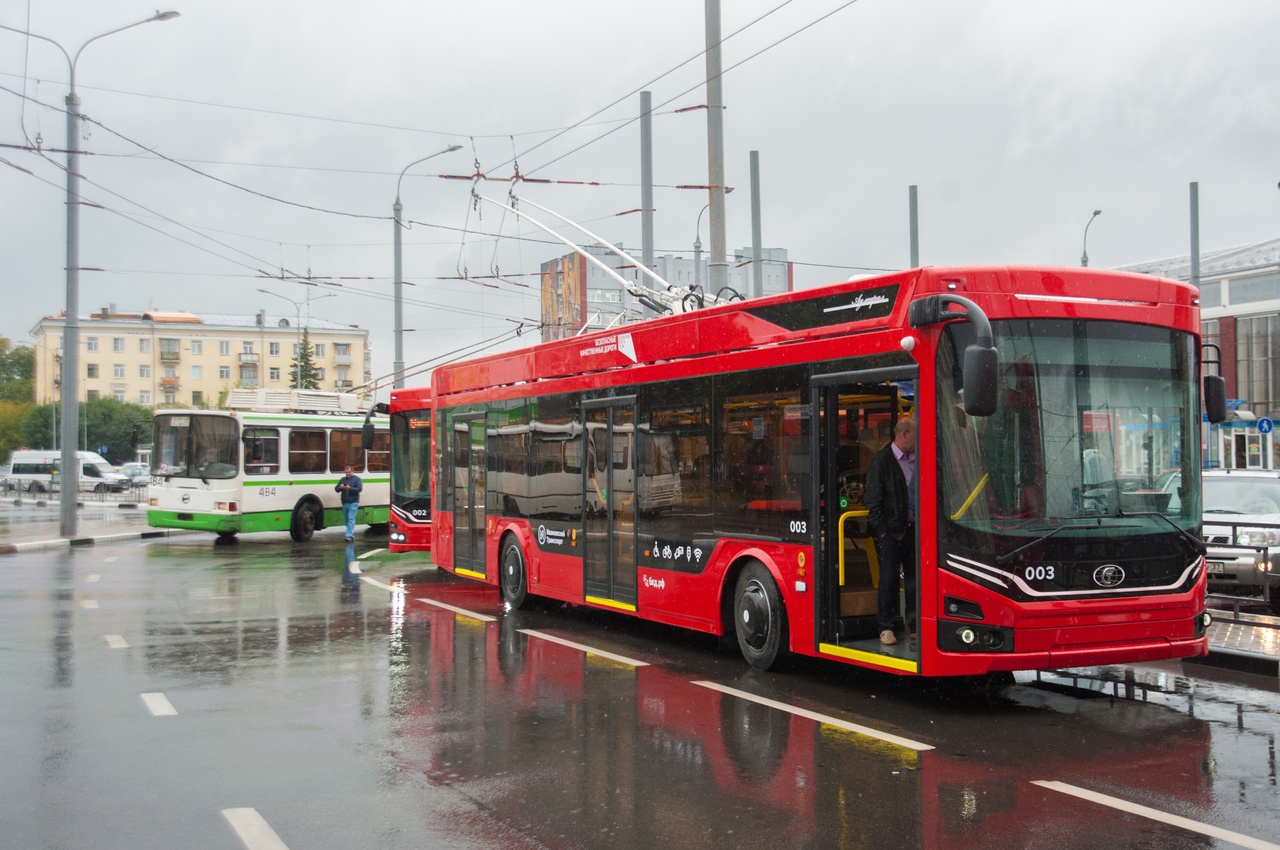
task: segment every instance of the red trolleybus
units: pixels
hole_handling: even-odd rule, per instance
[[[1146,276],[1080,269],[963,268],[916,270],[699,310],[438,368],[433,374],[436,462],[434,561],[444,569],[496,585],[512,607],[538,596],[624,612],[653,621],[734,638],[748,663],[765,670],[789,652],[908,674],[942,676],[1178,658],[1206,653],[1205,563],[1200,535],[1200,402],[1197,292],[1187,284]],[[917,635],[882,646],[873,624],[879,567],[861,503],[867,463],[908,413],[918,422]],[[1211,420],[1221,416],[1221,378],[1206,379]],[[1172,466],[1182,470],[1178,501],[1157,485]]]
[[[391,442],[391,493],[389,546],[390,552],[431,551],[432,508],[430,467],[432,455],[431,447],[432,415],[431,393],[427,387],[393,390],[386,412],[390,414]]]

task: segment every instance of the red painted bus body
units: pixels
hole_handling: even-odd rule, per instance
[[[392,391],[388,410],[391,420],[392,455],[391,502],[389,517],[389,550],[394,553],[407,552],[430,552],[432,541],[431,500],[432,409],[430,388],[403,388]]]
[[[1206,654],[1205,569],[1199,530],[1199,308],[1195,289],[1177,281],[1097,270],[998,267],[915,270],[714,307],[441,367],[434,372],[434,561],[445,570],[494,584],[516,607],[536,596],[611,609],[654,621],[737,639],[746,660],[765,670],[788,651],[911,675],[943,676],[1171,659]],[[917,632],[885,647],[873,623],[878,562],[861,501],[867,463],[906,414],[918,421]],[[988,322],[997,364],[987,385],[968,376],[968,361]],[[1158,487],[1162,472],[1183,469],[1177,508]],[[966,412],[984,392],[995,400],[990,416]]]

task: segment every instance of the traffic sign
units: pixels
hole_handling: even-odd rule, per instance
[[[1256,424],[1259,432],[1262,434],[1267,434],[1271,432],[1273,428],[1273,421],[1269,418],[1264,418],[1258,419]]]

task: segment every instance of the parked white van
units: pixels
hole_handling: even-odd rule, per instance
[[[10,459],[10,471],[7,481],[8,488],[34,493],[46,493],[52,491],[61,473],[61,452],[49,450],[13,450]],[[121,492],[129,488],[129,479],[118,472],[98,453],[81,451],[77,453],[81,466],[79,485],[80,490],[86,492]]]

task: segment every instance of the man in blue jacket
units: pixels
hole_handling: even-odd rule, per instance
[[[335,491],[340,492],[343,513],[346,526],[345,540],[349,542],[353,541],[355,524],[363,483],[360,477],[354,474],[352,465],[345,465],[344,476],[335,487]]]

